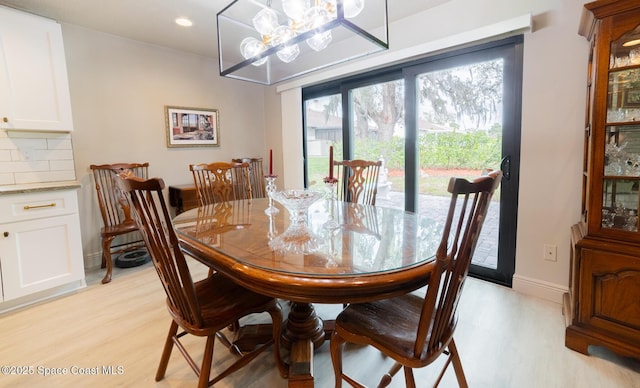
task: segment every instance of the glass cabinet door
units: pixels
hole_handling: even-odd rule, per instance
[[[640,25],[611,43],[610,49],[604,153],[604,176],[602,184],[602,202],[601,225],[603,229],[611,229],[638,232],[638,212],[640,201],[639,187],[640,181]]]

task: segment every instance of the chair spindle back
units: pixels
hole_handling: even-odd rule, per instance
[[[417,358],[427,347],[426,352],[436,352],[442,345],[443,341],[453,333],[457,320],[456,313],[460,295],[486,214],[492,197],[502,178],[502,172],[498,170],[475,179],[471,182],[460,178],[450,178],[448,189],[452,196],[442,238],[436,256],[436,265],[431,275],[424,301],[414,352]],[[428,343],[424,342],[429,338]]]
[[[149,163],[123,163],[96,165],[90,165],[94,178],[100,210],[104,225],[107,227],[114,226],[129,222],[133,222],[130,215],[130,209],[117,187],[117,175],[122,174],[136,176],[147,180]]]
[[[337,177],[338,181],[337,188],[337,199],[342,201],[358,203],[370,205],[375,205],[377,190],[379,173],[382,165],[382,161],[350,160],[345,160],[341,161],[334,161],[332,165],[338,167],[337,172]]]
[[[165,187],[164,180],[157,178],[145,180],[135,177],[128,177],[121,174],[118,184],[125,196],[131,207],[134,219],[142,235],[168,299],[168,303],[171,313],[178,316],[183,321],[195,327],[202,327],[202,319],[193,281],[183,253],[180,249],[169,212],[162,191]]]
[[[232,159],[232,162],[237,163],[249,163],[249,175],[250,183],[252,194],[252,198],[266,198],[266,192],[264,175],[263,164],[263,158],[238,158],[236,159]]]
[[[208,164],[193,164],[189,166],[193,176],[198,198],[199,206],[234,200],[247,199],[252,200],[252,192],[249,175],[249,163],[241,163],[215,162]]]

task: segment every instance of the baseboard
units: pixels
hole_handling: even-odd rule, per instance
[[[93,269],[100,268],[102,261],[102,257],[101,250],[97,252],[91,253],[87,255],[85,255],[84,260],[84,262],[85,270],[89,269]]]
[[[89,253],[84,255],[84,264],[85,270],[89,269],[88,270],[100,268],[102,264],[102,250],[98,250],[100,251]],[[123,252],[122,249],[128,249],[138,248],[145,245],[139,240],[133,240],[135,241],[121,243],[119,246],[112,246],[112,260],[115,260],[119,254]]]
[[[567,293],[568,289],[567,287],[539,280],[518,275],[513,276],[512,286],[513,290],[523,294],[536,297],[562,305],[563,301],[563,294]]]
[[[3,314],[17,310],[37,304],[43,303],[50,300],[76,292],[86,287],[86,283],[84,277],[82,279],[41,291],[5,302],[0,303],[0,314]]]

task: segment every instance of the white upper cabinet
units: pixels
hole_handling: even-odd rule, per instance
[[[0,129],[48,131],[72,131],[73,127],[67,73],[61,29],[60,25],[55,21],[0,6]]]

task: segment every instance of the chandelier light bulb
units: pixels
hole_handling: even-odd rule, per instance
[[[327,31],[322,33],[316,34],[312,37],[306,40],[307,44],[315,51],[320,51],[326,48],[330,43],[332,39],[331,31]]]
[[[285,13],[291,20],[297,21],[302,20],[308,8],[308,0],[282,0],[282,6]]]
[[[364,8],[365,4],[365,0],[344,0],[343,3],[344,10],[344,14],[345,18],[353,18],[357,16],[361,13]]]
[[[276,54],[280,60],[286,63],[289,63],[296,59],[299,54],[299,46],[296,44],[285,47],[284,49],[283,49],[277,52]]]
[[[273,47],[287,42],[292,39],[296,36],[295,32],[289,27],[284,25],[281,25],[273,31],[273,38],[272,36]],[[286,63],[290,63],[292,61],[296,59],[299,54],[299,48],[297,44],[293,44],[291,45],[287,45],[277,52],[277,55],[280,60]]]
[[[263,42],[257,39],[252,37],[248,37],[243,40],[240,45],[240,50],[242,55],[245,59],[249,59],[263,52],[266,48]],[[252,65],[257,66],[263,65],[267,60],[267,58],[263,58],[259,60],[252,63]]]
[[[329,22],[331,18],[328,11],[323,7],[315,6],[308,9],[304,15],[304,19],[306,26],[306,30],[310,30],[321,26]]]
[[[266,36],[270,35],[278,26],[278,18],[276,13],[273,9],[269,8],[264,8],[256,14],[252,20],[253,25],[256,31],[258,31],[261,35]]]
[[[305,20],[307,24],[306,27],[308,31],[322,26],[330,21],[330,15],[326,8],[318,6],[309,9],[305,14]],[[330,43],[332,39],[331,31],[323,31],[325,32],[317,33],[306,41],[309,46],[315,51],[320,51],[326,48]]]
[[[331,19],[335,19],[337,16],[337,9],[336,0],[320,0],[320,4],[318,5],[325,9],[326,9]]]

